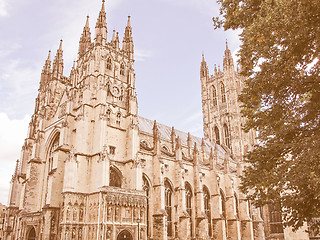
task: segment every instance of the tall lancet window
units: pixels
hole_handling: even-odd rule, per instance
[[[54,168],[54,157],[53,159],[54,152],[57,148],[59,145],[59,139],[60,135],[58,134],[57,134],[52,142],[52,143],[48,152],[48,172],[50,173]]]
[[[215,126],[214,130],[215,136],[215,140],[216,144],[220,144],[218,145],[222,144],[220,142],[220,135],[219,130],[217,126]]]
[[[109,185],[112,186],[121,188],[121,175],[119,171],[113,167],[111,168],[110,169],[110,174]]]
[[[235,192],[234,196],[235,206],[235,210],[237,218],[239,219],[240,215],[239,214],[239,201],[237,196]]]
[[[111,59],[112,58],[108,57],[107,62],[107,69],[110,70],[112,69],[112,64]]]
[[[212,100],[213,106],[217,106],[217,94],[216,89],[213,85],[212,88]]]
[[[207,217],[208,221],[208,224],[209,236],[212,236],[211,218],[211,214],[210,201],[210,194],[208,188],[205,186],[203,186],[204,205],[205,213]]]
[[[226,101],[226,99],[225,86],[221,81],[220,85],[221,95],[222,103],[225,103]]]
[[[149,182],[145,176],[143,176],[143,189],[145,192],[147,199],[146,215],[147,231],[147,236],[149,239],[150,235],[151,222],[150,215],[150,205],[149,207],[150,201],[150,186]]]
[[[192,212],[192,195],[193,197],[192,190],[190,184],[186,182],[185,184],[186,196],[186,210],[190,217],[190,236],[193,237],[193,229]]]
[[[226,124],[224,124],[224,133],[225,141],[225,145],[230,148],[230,137],[229,130]]]
[[[226,201],[225,196],[222,190],[220,188],[220,192],[221,206],[221,212],[224,219],[226,220]]]
[[[165,208],[167,215],[167,235],[171,237],[172,235],[173,237],[173,230],[172,213],[172,195],[173,191],[171,186],[168,180],[166,180],[165,183]]]
[[[125,64],[121,63],[120,68],[120,75],[122,76],[126,75],[124,73],[125,69],[124,65]]]

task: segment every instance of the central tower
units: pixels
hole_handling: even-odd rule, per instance
[[[241,160],[244,153],[245,153],[253,146],[255,137],[253,131],[247,133],[242,130],[245,120],[241,115],[241,102],[239,102],[238,97],[243,89],[244,79],[234,68],[234,64],[230,49],[229,49],[227,43],[223,61],[223,71],[221,71],[219,67],[214,66],[214,74],[210,75],[208,67],[203,55],[202,59],[200,73],[202,99],[203,121],[203,126],[205,139],[218,144],[222,146],[233,155],[236,159]]]

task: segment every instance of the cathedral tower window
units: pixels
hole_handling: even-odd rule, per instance
[[[229,130],[226,124],[224,124],[224,133],[225,141],[225,145],[230,148],[230,137]]]
[[[193,229],[192,212],[192,195],[193,197],[192,190],[190,184],[186,182],[185,184],[186,196],[186,210],[189,215],[190,219],[190,236],[193,237]]]
[[[211,219],[211,215],[210,202],[210,194],[208,189],[205,185],[203,188],[204,204],[205,213],[207,217],[208,223],[209,236],[212,236]]]
[[[112,146],[109,146],[109,154],[111,155],[115,155],[116,147]]]
[[[120,125],[121,115],[120,111],[118,114],[117,112],[116,119],[116,123],[119,127]]]
[[[110,57],[108,57],[107,62],[107,69],[110,70],[112,69],[112,62]]]
[[[113,167],[111,167],[110,170],[110,175],[109,186],[117,187],[121,188],[121,175],[119,171],[120,170],[118,170]]]
[[[217,106],[217,94],[216,89],[213,85],[212,88],[212,100],[213,106]]]
[[[220,85],[221,95],[222,103],[225,103],[226,102],[226,98],[225,87],[223,83],[221,81]]]
[[[111,117],[111,111],[109,108],[106,112],[106,115],[107,121],[110,121]]]
[[[121,63],[120,68],[120,75],[122,76],[126,75],[124,73],[125,70],[124,65],[125,64]]]
[[[220,141],[220,135],[219,130],[217,126],[215,126],[214,130],[215,136],[215,140],[216,144],[220,145],[221,144]]]
[[[167,179],[165,182],[165,208],[167,215],[167,235],[169,236],[173,236],[173,231],[172,206],[172,189],[171,185]]]
[[[59,139],[60,135],[58,134],[57,134],[52,142],[52,143],[49,149],[48,154],[48,171],[49,173],[54,169],[56,164],[54,162],[54,152],[57,148],[59,145]]]

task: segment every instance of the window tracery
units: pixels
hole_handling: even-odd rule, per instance
[[[167,215],[167,235],[171,237],[172,235],[173,237],[173,230],[172,213],[172,188],[167,179],[165,182],[165,208]]]
[[[125,64],[121,63],[120,68],[120,75],[122,76],[126,75],[124,73],[125,70],[124,65]]]
[[[225,85],[221,82],[220,85],[221,95],[221,99],[222,103],[225,103],[226,101]]]
[[[217,106],[217,95],[215,86],[212,86],[212,96],[213,106]]]
[[[203,188],[204,204],[205,213],[207,217],[208,223],[209,236],[212,236],[211,219],[211,215],[210,200],[210,194],[208,189],[205,185]]]
[[[107,62],[107,69],[110,70],[112,69],[112,62],[110,57],[108,57]]]
[[[215,136],[215,140],[216,144],[220,145],[221,144],[220,141],[220,135],[219,130],[217,126],[215,126],[214,129]]]
[[[185,184],[186,194],[186,210],[189,215],[190,219],[190,236],[193,237],[193,229],[192,212],[192,195],[193,197],[192,190],[190,184],[186,182]]]
[[[225,141],[225,145],[230,148],[230,137],[229,130],[226,124],[224,124],[224,129]]]

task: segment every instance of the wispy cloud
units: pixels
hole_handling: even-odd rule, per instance
[[[135,60],[138,61],[144,61],[148,58],[153,56],[153,52],[151,51],[139,49],[136,49],[135,52]]]
[[[26,115],[23,119],[10,119],[6,113],[1,112],[0,115],[0,161],[0,173],[2,181],[0,181],[0,202],[6,205],[9,191],[9,182],[14,171],[16,161],[20,155],[20,150],[26,135],[28,124],[30,117]]]
[[[8,4],[9,0],[0,0],[0,17],[8,16],[9,15],[8,10]]]

